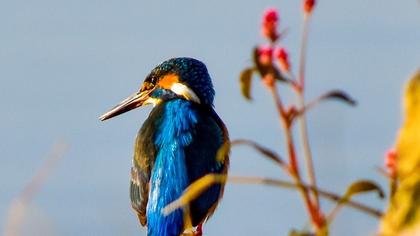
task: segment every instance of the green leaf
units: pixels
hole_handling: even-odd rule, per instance
[[[352,97],[345,92],[340,90],[332,90],[321,96],[319,100],[334,99],[344,102],[350,105],[355,106],[357,103]]]
[[[242,94],[247,100],[251,100],[252,99],[251,94],[251,88],[252,76],[254,69],[252,68],[247,68],[243,70],[240,75],[240,85]]]
[[[385,196],[384,192],[379,185],[369,180],[360,180],[351,184],[347,189],[347,190],[340,203],[344,203],[348,201],[352,196],[363,193],[375,191],[377,192],[380,198],[384,198]]]

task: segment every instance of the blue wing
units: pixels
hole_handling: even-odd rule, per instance
[[[204,107],[197,107],[198,121],[193,134],[193,140],[190,145],[186,147],[185,152],[188,175],[190,184],[201,177],[209,173],[226,174],[229,163],[229,152],[226,152],[226,156],[222,162],[216,160],[217,153],[223,144],[229,141],[228,133],[224,124],[212,108]],[[190,204],[190,209],[192,224],[195,226],[201,223],[212,215],[223,193],[224,185],[217,184],[211,187],[199,197]]]
[[[148,201],[150,184],[149,185],[152,170],[154,165],[157,153],[157,148],[153,141],[156,130],[156,121],[158,121],[163,111],[163,107],[159,106],[152,110],[152,111],[139,131],[135,141],[133,162],[131,170],[130,191],[130,196],[132,208],[136,211],[137,215],[142,226],[146,226],[147,222],[146,210]]]
[[[171,202],[179,197],[187,186],[199,178],[209,173],[226,173],[229,161],[227,153],[224,162],[217,161],[216,156],[219,149],[228,139],[227,131],[223,123],[211,107],[194,104],[184,100],[171,100],[155,107],[140,131],[136,141],[130,188],[130,193],[132,205],[136,212],[142,225],[148,225],[149,235],[177,235],[183,231],[183,217],[181,209],[166,217],[161,214],[161,209]],[[200,224],[212,214],[223,192],[224,185],[215,185],[190,204],[190,213],[193,226]]]

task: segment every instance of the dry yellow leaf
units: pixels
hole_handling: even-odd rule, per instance
[[[381,223],[380,235],[420,235],[420,144],[420,69],[407,84],[403,100],[404,106],[405,119],[402,127],[399,133],[396,145],[397,155],[397,179],[399,183],[395,193],[390,202],[390,206]]]

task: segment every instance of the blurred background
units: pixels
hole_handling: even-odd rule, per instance
[[[145,235],[130,207],[128,191],[129,175],[135,135],[152,107],[136,110],[106,122],[99,122],[98,116],[138,89],[144,78],[154,66],[166,59],[177,56],[196,57],[207,64],[216,89],[216,110],[228,126],[231,138],[253,139],[285,155],[284,140],[271,97],[258,80],[254,81],[252,102],[245,101],[240,94],[238,76],[241,69],[251,65],[251,47],[264,42],[260,34],[261,14],[267,7],[277,7],[280,12],[280,27],[289,31],[283,42],[290,52],[293,70],[297,67],[302,19],[300,1],[238,1],[204,1],[194,0],[172,1],[100,1],[6,0],[0,2],[0,154],[0,233],[4,232],[10,204],[40,167],[54,144],[63,140],[70,146],[64,157],[28,207],[22,227],[22,235]],[[316,7],[309,35],[307,78],[307,98],[312,98],[330,89],[344,89],[360,103],[355,109],[335,102],[324,103],[308,114],[310,138],[320,186],[342,194],[350,182],[362,178],[372,179],[387,187],[385,179],[374,169],[383,164],[383,154],[392,145],[401,120],[400,96],[405,80],[420,64],[420,5],[418,1],[362,0],[345,1],[321,0]],[[217,212],[204,228],[205,235],[286,235],[291,228],[301,228],[308,225],[306,212],[297,192],[272,187],[228,184],[224,198]],[[287,179],[277,167],[247,147],[236,147],[232,150],[230,175],[255,175]],[[331,235],[369,235],[376,231],[378,220],[346,207],[331,227]],[[378,200],[374,193],[356,199],[382,209],[387,202]],[[282,86],[282,94],[292,102],[294,97]],[[333,206],[329,201],[322,201],[325,210]]]

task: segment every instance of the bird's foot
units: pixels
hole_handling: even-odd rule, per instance
[[[202,236],[203,232],[202,231],[202,224],[199,224],[196,228],[194,232],[193,233],[194,236]]]

